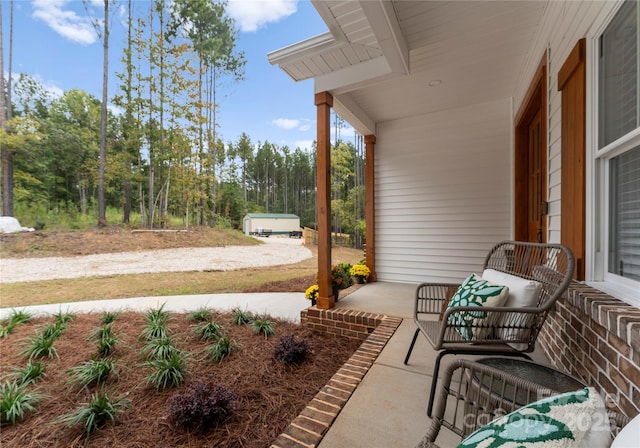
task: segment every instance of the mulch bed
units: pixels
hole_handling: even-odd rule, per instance
[[[89,447],[193,447],[208,446],[231,447],[268,447],[358,347],[359,342],[325,337],[293,323],[272,319],[277,334],[268,338],[254,334],[251,327],[232,325],[229,315],[213,313],[213,319],[223,325],[226,333],[241,347],[219,365],[205,360],[201,353],[207,343],[194,336],[193,323],[186,315],[174,313],[169,328],[176,345],[190,355],[187,367],[190,379],[206,379],[213,373],[216,382],[238,394],[234,414],[222,424],[202,434],[189,433],[172,425],[167,418],[168,402],[173,395],[184,391],[185,386],[158,392],[145,381],[152,370],[144,364],[142,350],[144,343],[140,337],[145,321],[143,314],[128,312],[119,315],[114,325],[114,331],[120,341],[116,346],[115,358],[118,377],[107,382],[106,389],[114,394],[125,396],[131,403],[131,407],[120,414],[115,425],[108,424],[91,435]],[[44,359],[47,375],[29,388],[47,396],[37,406],[38,412],[13,426],[3,425],[0,435],[0,447],[82,447],[86,438],[81,427],[69,427],[52,421],[76,409],[86,398],[88,391],[69,384],[68,369],[91,359],[96,345],[86,337],[100,326],[101,314],[76,315],[55,345],[60,358]],[[55,318],[37,318],[15,327],[8,337],[0,340],[0,370],[4,376],[12,366],[24,367],[26,360],[21,356],[26,340]],[[280,337],[292,333],[308,339],[313,351],[312,359],[298,366],[286,366],[272,360],[273,349]]]

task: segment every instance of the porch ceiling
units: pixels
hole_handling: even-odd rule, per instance
[[[535,39],[547,2],[538,0],[526,1],[433,1],[393,0],[335,1],[313,0],[314,5],[331,32],[268,54],[270,62],[278,65],[296,81],[314,78],[316,92],[327,91],[333,93],[335,110],[362,134],[374,133],[376,123],[512,96],[522,71],[531,44]]]

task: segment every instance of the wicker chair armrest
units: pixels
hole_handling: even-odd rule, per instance
[[[452,283],[422,283],[417,287],[416,292],[414,315],[416,317],[420,314],[441,314],[453,295],[460,285]]]

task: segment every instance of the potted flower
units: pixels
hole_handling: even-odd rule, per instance
[[[366,265],[362,264],[356,264],[351,267],[350,272],[351,276],[353,276],[358,284],[362,284],[366,282],[370,274],[370,269]]]
[[[305,292],[305,298],[312,301],[311,302],[311,303],[313,307],[316,303],[316,299],[318,295],[319,291],[319,289],[318,285],[311,285]]]
[[[337,302],[339,295],[339,290],[347,288],[352,285],[351,278],[349,273],[350,265],[341,264],[332,266],[331,270],[332,280],[332,288],[335,299]]]

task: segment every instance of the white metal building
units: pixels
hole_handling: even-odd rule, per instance
[[[261,230],[271,230],[271,233],[275,235],[280,234],[287,234],[291,231],[296,231],[300,230],[300,219],[297,215],[293,214],[261,213],[247,213],[243,219],[243,231],[246,235],[257,233]]]

